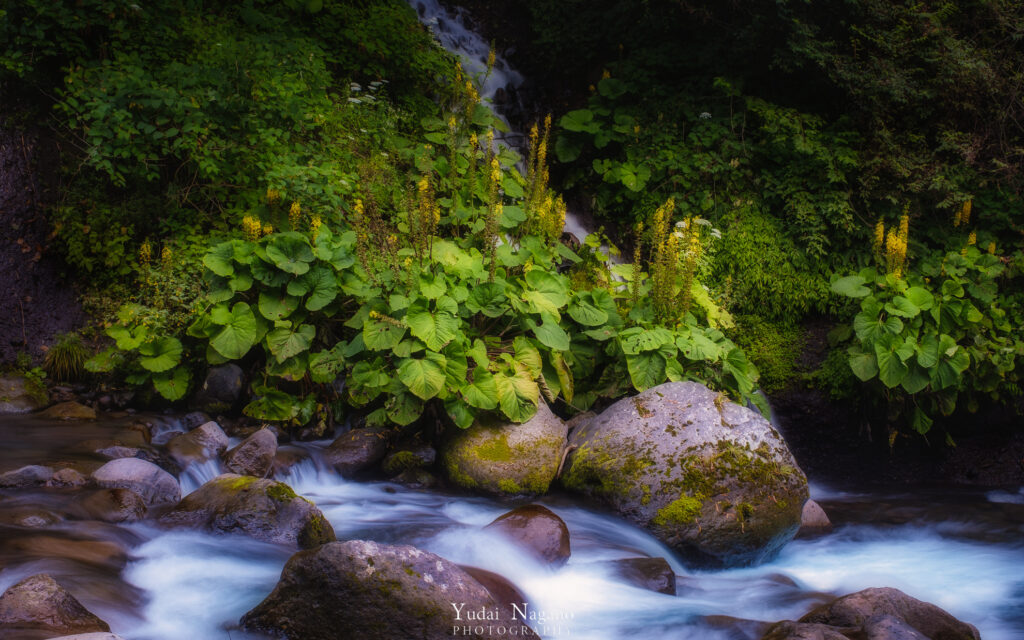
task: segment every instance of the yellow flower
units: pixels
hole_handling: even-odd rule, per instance
[[[266,193],[266,199],[268,204],[275,204],[280,200],[281,194],[278,190],[268,187]]]
[[[610,72],[606,69],[604,69],[602,73],[602,79],[608,79],[611,77]]]
[[[265,223],[262,227],[262,232],[264,236],[269,235],[273,233],[273,227],[270,223]]]
[[[162,248],[161,255],[161,262],[165,267],[170,266],[171,261],[173,256],[173,251],[168,247],[166,246]]]
[[[987,248],[987,252],[991,255],[995,255],[996,251],[996,244],[994,241],[990,242]]]
[[[148,240],[147,240],[142,243],[139,249],[139,259],[141,263],[147,265],[150,263],[152,256],[152,248]]]
[[[298,229],[301,221],[301,204],[297,201],[293,201],[289,209],[289,223],[293,230]]]
[[[322,226],[322,221],[319,215],[312,217],[310,222],[310,226],[312,231],[313,238],[315,239],[321,226]]]
[[[250,215],[246,215],[242,221],[242,229],[245,236],[248,241],[253,242],[257,241],[260,237],[262,232],[262,224],[258,219]]]

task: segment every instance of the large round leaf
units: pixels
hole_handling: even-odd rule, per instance
[[[214,321],[222,327],[211,339],[209,344],[224,357],[232,360],[242,358],[250,349],[258,338],[259,333],[255,316],[247,303],[239,302],[228,312],[225,307]]]
[[[467,404],[473,407],[485,410],[492,410],[498,407],[498,393],[494,376],[481,366],[474,370],[473,382],[462,387],[460,391]]]
[[[534,334],[540,342],[549,348],[558,351],[565,351],[569,349],[571,345],[570,339],[567,333],[559,326],[558,322],[553,316],[546,314],[542,314],[543,324],[538,326],[531,322]]]
[[[459,327],[459,319],[446,311],[429,311],[421,301],[411,305],[405,319],[413,336],[423,340],[429,350],[440,351],[448,343],[456,337]]]
[[[626,356],[627,368],[634,387],[640,392],[664,382],[666,378],[666,360],[659,351],[648,351]]]
[[[139,364],[145,369],[154,373],[167,371],[175,367],[180,363],[183,349],[180,341],[172,337],[164,337],[145,343],[139,347]]]
[[[172,401],[176,401],[184,397],[188,389],[190,378],[190,373],[185,367],[178,367],[171,370],[154,374],[153,379],[154,388],[166,399]]]
[[[264,318],[273,322],[287,318],[293,312],[297,309],[300,302],[299,298],[279,292],[265,291],[260,293],[258,301],[258,307],[261,314]]]
[[[278,268],[285,272],[300,275],[304,274],[310,270],[310,264],[314,259],[314,255],[307,239],[303,235],[296,232],[289,232],[276,235],[266,247],[266,255]]]
[[[472,313],[481,313],[488,317],[495,318],[501,316],[506,310],[506,300],[503,286],[495,282],[486,282],[474,287],[470,292],[465,305]]]
[[[446,376],[445,367],[446,359],[440,354],[428,351],[423,359],[408,358],[400,362],[398,369],[398,377],[407,388],[418,397],[424,400],[430,399],[438,394],[444,386]]]
[[[846,277],[840,278],[831,284],[831,290],[836,293],[850,297],[857,298],[863,297],[869,295],[871,290],[863,285],[867,282],[864,278],[858,275],[852,275]]]
[[[494,377],[499,405],[503,413],[514,422],[521,423],[530,419],[536,412],[539,402],[539,388],[536,382],[524,371],[520,371],[515,375],[499,374]]]
[[[235,252],[233,242],[227,241],[214,246],[203,258],[203,264],[215,274],[222,277],[229,277],[234,275],[234,258]]]
[[[368,317],[364,322],[362,334],[364,342],[367,348],[377,351],[393,349],[401,342],[406,330],[406,326],[391,324],[391,323],[373,319]]]
[[[608,319],[608,314],[603,310],[598,308],[592,304],[585,297],[580,296],[569,306],[568,311],[569,315],[578,323],[585,326],[599,326],[605,324]]]
[[[292,357],[309,349],[315,336],[315,329],[312,325],[301,324],[296,331],[289,328],[280,327],[269,332],[266,337],[267,346],[276,359],[280,363]]]

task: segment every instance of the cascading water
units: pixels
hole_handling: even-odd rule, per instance
[[[301,445],[310,455],[280,479],[320,506],[340,538],[416,545],[459,563],[478,566],[506,576],[526,594],[532,610],[546,616],[541,636],[612,640],[632,637],[720,639],[749,637],[724,617],[762,621],[795,619],[829,598],[873,586],[891,586],[943,607],[957,617],[978,626],[985,640],[1012,640],[1024,637],[1024,512],[1015,490],[882,495],[867,493],[832,493],[816,485],[811,491],[840,526],[827,537],[791,542],[773,562],[758,567],[712,572],[690,572],[657,540],[618,518],[582,507],[566,496],[552,495],[540,500],[566,521],[571,535],[572,557],[558,572],[540,565],[482,527],[510,508],[494,500],[410,489],[388,482],[361,483],[344,480],[325,465],[321,456],[327,442]],[[74,492],[41,488],[0,494],[0,591],[28,575],[45,571],[85,596],[82,602],[128,640],[255,639],[235,628],[240,617],[270,593],[290,551],[243,537],[156,529],[149,524],[111,525],[84,519],[74,508]],[[69,457],[67,443],[75,441],[68,426],[27,416],[0,420],[0,439],[20,446],[0,453],[0,470],[30,462],[85,461]],[[601,561],[642,556],[667,558],[677,574],[677,597],[634,588],[612,574]],[[122,418],[74,428],[82,440],[109,437],[125,426]],[[191,470],[193,483],[222,469],[214,462]]]

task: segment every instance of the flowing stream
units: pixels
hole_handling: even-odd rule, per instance
[[[558,572],[540,565],[482,527],[511,507],[494,500],[406,488],[389,482],[347,482],[320,462],[326,441],[301,445],[308,456],[280,478],[321,508],[341,538],[416,545],[459,563],[478,566],[507,576],[525,593],[533,610],[547,617],[537,628],[543,636],[609,640],[639,637],[655,640],[756,638],[757,626],[744,621],[795,619],[830,598],[872,586],[890,586],[937,605],[980,628],[984,640],[1024,639],[1024,495],[1019,488],[973,490],[923,489],[904,494],[811,490],[838,526],[830,536],[791,542],[774,562],[756,567],[712,572],[688,571],[660,542],[618,518],[581,505],[571,497],[555,494],[540,500],[566,521],[571,534],[572,557]],[[114,525],[88,519],[79,504],[87,489],[0,490],[0,591],[32,573],[49,572],[127,640],[255,639],[235,628],[240,617],[272,591],[290,551],[241,537],[185,531],[164,531],[145,523]],[[150,422],[164,437],[185,428],[174,419],[161,416],[103,417],[95,423],[68,425],[30,416],[0,417],[1,472],[27,464],[71,465],[86,473],[105,461],[91,451],[98,442],[121,436],[136,421]],[[602,560],[645,556],[667,558],[678,575],[676,597],[634,588],[608,572]],[[180,478],[186,492],[221,472],[217,462],[187,468]]]

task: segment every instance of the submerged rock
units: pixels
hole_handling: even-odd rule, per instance
[[[500,495],[540,495],[546,493],[557,472],[565,448],[568,429],[566,424],[551,412],[546,403],[541,402],[536,414],[524,424],[502,423],[491,425],[476,424],[454,436],[443,448],[442,457],[449,480],[460,487]]]
[[[215,458],[225,451],[230,443],[227,436],[216,422],[209,421],[183,434],[177,435],[167,442],[166,450],[176,463],[184,467],[194,462],[203,462]]]
[[[370,468],[382,459],[387,454],[387,444],[384,433],[379,430],[368,428],[357,428],[341,435],[324,451],[324,459],[343,477],[350,478]]]
[[[70,467],[61,469],[56,471],[47,482],[47,486],[51,487],[68,488],[75,488],[83,486],[88,483],[88,479],[79,471]]]
[[[799,526],[802,506],[808,497],[807,481],[778,432],[763,417],[694,382],[666,383],[616,403],[575,430],[570,439],[571,452],[561,481],[566,487],[615,508],[625,518],[649,531],[693,563],[708,566],[733,566],[761,562],[773,556],[794,536]]]
[[[89,407],[76,402],[63,402],[52,406],[39,414],[40,417],[66,421],[75,420],[95,420],[97,416],[96,411]]]
[[[146,516],[148,509],[146,502],[140,495],[130,489],[120,488],[109,488],[96,491],[80,500],[79,504],[89,518],[111,523],[132,522],[140,520]]]
[[[358,638],[362,640],[392,640],[396,638],[416,638],[420,640],[451,640],[455,626],[481,624],[467,619],[468,612],[497,611],[498,603],[487,589],[458,566],[434,554],[406,545],[391,545],[356,540],[326,544],[316,549],[297,553],[285,565],[280,580],[270,595],[241,619],[244,629],[305,640],[336,640],[340,638]],[[481,638],[471,631],[459,637]]]
[[[525,505],[500,516],[484,528],[497,532],[516,543],[543,563],[555,567],[561,567],[567,562],[571,554],[569,532],[565,522],[552,511],[541,505]]]
[[[237,446],[226,452],[224,456],[225,468],[230,472],[242,475],[261,477],[267,477],[273,468],[278,447],[276,435],[270,429],[262,428],[245,439]]]
[[[821,637],[829,640],[853,637],[863,637],[873,640],[917,640],[924,638],[931,640],[980,640],[980,634],[974,626],[957,619],[944,610],[932,604],[918,600],[896,589],[890,588],[872,588],[847,595],[813,610],[796,622],[784,621],[772,626],[765,634],[762,640],[801,640]]]
[[[620,579],[636,587],[669,595],[676,595],[676,575],[670,564],[663,558],[640,557],[620,559],[599,563],[608,567]]]
[[[0,637],[12,638],[23,637],[48,637],[37,635],[44,632],[54,635],[95,632],[109,632],[109,625],[90,612],[70,593],[47,574],[39,574],[27,578],[12,586],[0,596]]]
[[[51,479],[53,475],[53,469],[49,467],[40,465],[28,465],[26,466],[0,474],[0,488],[22,488],[41,487],[46,485]]]
[[[201,527],[211,531],[225,533],[242,533],[258,540],[304,548],[310,548],[335,540],[333,528],[317,507],[309,501],[299,496],[287,484],[249,476],[223,474],[211,480],[189,495],[159,519],[159,524],[170,527]]]
[[[121,458],[109,462],[93,472],[92,478],[101,488],[119,488],[128,489],[140,495],[148,505],[174,503],[181,499],[181,490],[177,480],[164,470],[152,463],[136,458]]]

